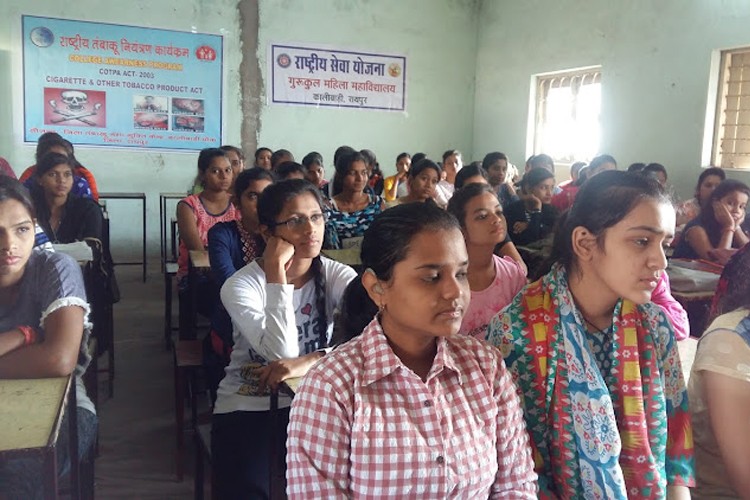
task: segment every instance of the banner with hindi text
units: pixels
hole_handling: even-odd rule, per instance
[[[76,145],[194,150],[222,145],[223,36],[217,35],[23,15],[24,141],[35,142],[43,132],[55,131]]]
[[[273,103],[282,104],[395,111],[404,111],[406,107],[406,56],[357,52],[344,50],[272,44],[270,56],[271,94]]]

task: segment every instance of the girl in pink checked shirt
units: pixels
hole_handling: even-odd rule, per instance
[[[526,271],[522,263],[516,261],[509,257],[499,257],[493,253],[494,248],[506,238],[507,229],[501,204],[493,189],[488,184],[473,183],[463,187],[455,193],[448,203],[447,210],[459,220],[469,256],[468,281],[471,292],[471,301],[464,315],[459,333],[470,335],[484,341],[488,324],[494,315],[511,302],[514,297],[526,284]]]
[[[364,275],[350,284],[344,297],[343,328],[338,328],[335,338],[346,342],[320,360],[305,377],[292,404],[287,444],[287,493],[290,498],[536,498],[536,478],[518,396],[499,352],[474,338],[457,334],[470,297],[467,275],[468,257],[457,219],[432,204],[404,204],[381,213],[365,233],[361,253]],[[372,318],[366,326],[356,318]]]

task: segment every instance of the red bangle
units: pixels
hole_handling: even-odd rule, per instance
[[[30,326],[20,326],[16,328],[24,335],[24,345],[27,346],[32,344],[36,342],[37,335],[35,329]]]

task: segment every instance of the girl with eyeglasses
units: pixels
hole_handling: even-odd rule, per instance
[[[279,395],[279,434],[271,437],[268,387],[275,388],[285,379],[303,376],[323,354],[329,343],[332,330],[333,312],[338,307],[345,288],[356,275],[352,268],[320,256],[326,218],[319,189],[305,180],[287,180],[268,186],[258,201],[258,217],[266,248],[261,258],[248,264],[226,281],[221,291],[221,298],[234,326],[234,346],[224,379],[220,383],[214,412],[212,434],[212,452],[217,498],[262,498],[268,496],[270,446],[283,446],[286,436],[290,399]]]

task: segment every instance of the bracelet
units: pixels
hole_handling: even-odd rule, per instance
[[[27,346],[32,344],[36,342],[37,335],[35,329],[30,326],[18,326],[17,329],[23,334],[24,338],[24,345]]]
[[[730,228],[726,228],[722,230],[722,233],[730,232],[733,233],[737,230],[735,229]]]

